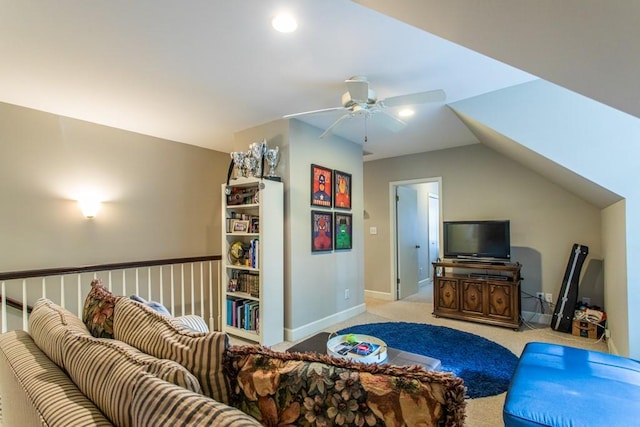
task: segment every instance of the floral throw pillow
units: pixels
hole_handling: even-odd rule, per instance
[[[310,353],[295,353],[275,352],[260,346],[231,346],[225,356],[225,366],[232,385],[231,402],[233,406],[254,417],[264,425],[335,426],[457,426],[463,424],[465,404],[464,398],[466,390],[461,379],[450,373],[427,371],[418,366],[400,367],[391,365],[363,364],[329,356]]]
[[[82,319],[88,329],[95,338],[113,338],[113,316],[115,303],[119,299],[103,286],[101,280],[96,279],[91,282],[92,288],[85,300]]]

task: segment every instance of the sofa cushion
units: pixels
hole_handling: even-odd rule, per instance
[[[141,371],[148,371],[165,380],[195,392],[201,392],[200,386],[196,378],[183,367],[177,363],[169,360],[162,360],[146,354],[124,343],[115,340],[95,338],[78,334],[71,333],[66,336],[63,358],[65,367],[69,375],[83,393],[96,404],[113,423],[119,426],[132,426],[131,408],[133,389],[135,383],[134,379]]]
[[[133,392],[133,421],[136,426],[170,426],[174,427],[187,426],[204,426],[214,425],[222,427],[247,426],[260,426],[261,424],[251,417],[232,407],[207,397],[176,386],[147,373],[141,373]]]
[[[113,313],[115,304],[119,297],[115,297],[109,290],[104,287],[100,279],[94,279],[91,283],[91,289],[85,300],[82,319],[88,329],[94,337],[101,338],[113,338]]]
[[[420,425],[430,426],[443,425],[461,425],[464,419],[465,395],[466,390],[461,379],[450,373],[427,371],[418,366],[404,367],[373,364],[368,365],[325,355],[306,353],[275,352],[260,346],[231,346],[225,355],[225,367],[231,380],[231,404],[259,420],[264,425],[300,425],[305,423],[319,425],[385,425],[389,426]]]
[[[84,323],[74,314],[45,298],[40,298],[34,305],[29,317],[29,331],[31,336],[38,347],[54,362],[60,367],[64,367],[62,357],[65,335],[70,331],[90,335]]]
[[[193,373],[199,380],[204,394],[220,402],[228,403],[228,381],[223,372],[222,364],[224,352],[228,345],[228,338],[226,334],[218,332],[203,333],[190,331],[172,324],[168,318],[141,304],[129,299],[119,299],[116,304],[114,318],[114,338],[133,346],[146,353],[157,357],[176,361]]]
[[[112,425],[98,408],[83,394],[68,376],[45,355],[25,331],[11,331],[0,335],[0,396],[2,396],[2,425],[9,426],[42,425],[55,426],[108,426]]]

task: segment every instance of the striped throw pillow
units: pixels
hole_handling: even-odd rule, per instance
[[[115,340],[98,338],[71,333],[66,336],[63,358],[65,367],[71,378],[81,391],[115,424],[122,427],[133,426],[131,407],[135,379],[140,372],[148,371],[165,380],[198,393],[202,391],[196,378],[178,363],[168,360],[161,360],[140,351],[124,343]]]
[[[232,407],[209,398],[175,386],[147,373],[141,373],[133,392],[133,423],[138,426],[170,426],[174,427],[201,426],[237,427],[261,425],[257,420]]]
[[[33,309],[29,317],[29,331],[31,336],[38,347],[54,362],[60,367],[63,367],[62,356],[65,336],[70,331],[76,332],[87,335],[90,335],[84,323],[75,315],[45,298],[41,298],[34,304]]]
[[[6,393],[3,397],[3,425],[8,426],[40,425],[47,426],[111,426],[112,424],[100,411],[78,388],[66,374],[53,363],[38,347],[26,331],[11,331],[0,335],[0,363],[2,369],[14,373],[8,378],[3,378],[0,387]],[[33,409],[33,411],[26,410],[24,405]]]
[[[191,331],[200,332],[209,332],[209,328],[205,321],[201,316],[195,315],[187,315],[171,318],[170,321],[173,325],[180,327],[185,328]]]
[[[162,359],[174,360],[186,368],[198,378],[204,394],[220,402],[229,403],[229,389],[228,380],[223,371],[223,357],[228,344],[228,337],[225,333],[215,332],[204,333],[190,331],[173,325],[168,318],[143,305],[132,300],[123,298],[117,301],[114,312],[114,338],[133,346],[146,353]]]

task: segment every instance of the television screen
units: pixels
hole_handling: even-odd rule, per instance
[[[491,259],[510,260],[510,224],[509,220],[497,220],[495,221],[445,221],[443,224],[444,238],[444,258],[464,258]]]

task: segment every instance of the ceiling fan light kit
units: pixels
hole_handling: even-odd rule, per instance
[[[385,110],[390,108],[434,102],[442,102],[447,98],[444,90],[435,90],[410,94],[395,96],[379,100],[375,91],[369,87],[369,82],[365,76],[353,76],[345,81],[348,90],[342,96],[342,107],[334,107],[285,115],[284,118],[290,118],[341,110],[346,112],[335,121],[321,134],[319,138],[324,138],[329,135],[339,126],[348,119],[358,116],[364,116],[365,120],[371,117],[376,117],[379,124],[393,132],[398,132],[405,127],[406,123]],[[405,117],[413,115],[413,111]]]

